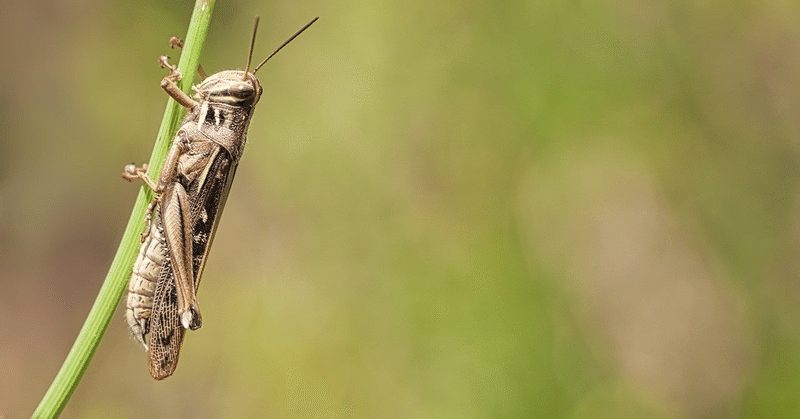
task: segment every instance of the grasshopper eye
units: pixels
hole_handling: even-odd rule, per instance
[[[239,84],[230,87],[229,92],[231,96],[243,99],[253,96],[255,91],[252,85],[243,83]]]

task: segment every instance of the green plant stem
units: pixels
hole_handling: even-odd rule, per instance
[[[143,229],[146,209],[153,197],[153,192],[144,185],[140,191],[120,245],[104,282],[80,332],[77,337],[61,368],[33,414],[32,418],[54,418],[60,415],[87,368],[112,318],[126,287],[140,243],[140,235]],[[214,7],[215,0],[196,0],[178,69],[184,77],[177,85],[188,94],[196,73]],[[169,148],[183,116],[186,110],[173,100],[169,99],[154,148],[150,160],[148,175],[153,179],[157,179]]]

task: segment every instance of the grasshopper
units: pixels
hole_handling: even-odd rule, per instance
[[[249,72],[258,23],[256,17],[245,71],[227,70],[209,76],[193,89],[195,93],[192,98],[175,85],[183,77],[175,66],[170,65],[163,55],[159,60],[161,66],[171,71],[160,83],[167,94],[188,110],[175,137],[157,181],[151,180],[146,173],[147,165],[140,167],[130,164],[125,167],[122,177],[129,181],[141,179],[156,195],[148,207],[145,222],[147,226],[129,283],[125,317],[130,332],[148,353],[149,371],[153,378],[160,380],[173,375],[186,329],[196,330],[201,327],[202,321],[196,297],[197,289],[232,182],[246,142],[246,133],[256,105],[262,93],[262,88],[255,74],[268,60],[318,19],[313,19]]]

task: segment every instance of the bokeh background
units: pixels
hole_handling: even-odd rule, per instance
[[[176,376],[156,383],[147,374],[145,354],[128,335],[120,308],[63,417],[471,418],[689,418],[800,417],[800,94],[800,6],[795,2],[598,1],[406,2],[218,1],[202,62],[208,72],[244,66],[253,16],[262,15],[255,57],[262,57],[315,15],[322,19],[259,72],[265,92],[252,123],[250,137],[199,292],[205,325],[187,336]],[[112,260],[139,188],[118,178],[123,165],[148,159],[166,101],[156,57],[169,53],[169,36],[184,36],[192,5],[191,1],[4,0],[0,18],[0,410],[8,418],[28,417],[54,377],[84,320]]]

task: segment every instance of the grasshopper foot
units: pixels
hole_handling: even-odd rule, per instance
[[[179,82],[182,78],[182,74],[178,70],[176,66],[172,65],[168,62],[169,58],[168,56],[160,56],[158,60],[160,67],[169,69],[171,73],[167,75],[162,82],[162,88],[164,83],[168,80],[174,83]]]
[[[178,48],[182,49],[184,46],[184,42],[180,38],[172,36],[169,41],[171,49]],[[198,69],[197,72],[201,79],[207,78],[207,76],[203,69],[202,65],[198,65]],[[161,64],[161,59],[159,61]]]
[[[183,41],[180,38],[172,36],[169,41],[171,49],[172,48],[180,48],[182,49],[184,45]]]
[[[124,170],[121,175],[124,180],[131,182],[136,179],[140,179],[146,184],[153,190],[156,191],[156,186],[154,182],[148,177],[146,173],[148,168],[148,164],[146,163],[140,167],[136,167],[135,164],[129,164],[124,167]]]
[[[122,175],[121,173],[121,177],[127,181],[132,182],[133,180],[142,178],[146,172],[148,167],[147,163],[143,164],[141,167],[137,167],[132,163],[125,166]]]

